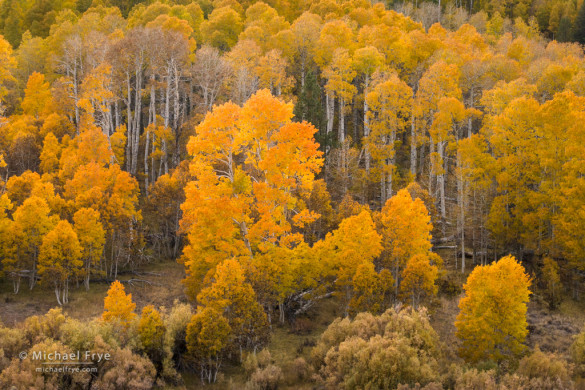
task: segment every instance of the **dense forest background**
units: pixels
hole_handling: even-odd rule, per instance
[[[206,385],[239,388],[312,388],[418,388],[553,389],[580,386],[585,369],[585,333],[580,334],[585,255],[585,3],[577,1],[545,0],[394,1],[373,4],[365,0],[342,1],[240,2],[232,0],[170,2],[0,0],[0,285],[5,308],[0,314],[0,387],[120,389]],[[97,372],[59,375],[36,374],[32,360],[18,359],[19,352],[40,350],[107,350],[116,358],[111,362],[91,361]]]

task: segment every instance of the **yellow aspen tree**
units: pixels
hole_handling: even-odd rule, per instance
[[[84,208],[91,208],[99,212],[100,218],[104,228],[107,233],[108,245],[113,245],[106,258],[107,262],[104,266],[108,276],[116,277],[120,258],[114,254],[123,247],[135,245],[141,238],[135,228],[135,224],[143,218],[138,207],[138,196],[139,192],[138,183],[128,172],[122,171],[117,163],[110,165],[106,168],[94,162],[74,168],[72,178],[66,181],[65,185],[64,198],[77,210]]]
[[[544,280],[545,286],[545,296],[549,304],[550,311],[557,308],[561,301],[562,287],[561,281],[559,273],[559,266],[557,262],[553,259],[549,257],[545,257],[543,261],[542,276]]]
[[[369,103],[367,99],[370,89],[373,74],[384,64],[384,57],[374,46],[366,46],[355,51],[352,64],[363,84],[363,96],[364,126],[363,135],[366,140],[370,134],[370,126]],[[367,144],[364,145],[365,153],[365,166],[366,174],[369,174],[370,166],[370,152]]]
[[[62,220],[49,232],[44,237],[40,248],[38,273],[41,278],[41,284],[46,285],[53,284],[58,305],[68,304],[69,300],[69,284],[71,280],[81,275],[83,271],[83,262],[81,259],[81,247],[77,235],[68,221]]]
[[[352,67],[351,55],[348,49],[343,48],[339,48],[334,51],[330,64],[323,71],[323,75],[327,80],[325,87],[328,95],[337,96],[339,104],[339,117],[338,140],[339,144],[343,144],[345,140],[345,123],[346,107],[348,103],[352,101],[357,90],[353,83],[354,78],[356,77],[357,73]]]
[[[322,23],[322,19],[319,16],[309,12],[305,12],[294,21],[291,26],[291,30],[293,34],[293,43],[295,55],[299,62],[300,70],[300,79],[301,87],[305,87],[305,82],[307,69],[313,57],[316,46],[316,43],[319,38]]]
[[[188,40],[194,32],[188,21],[174,16],[170,16],[165,14],[161,14],[151,21],[146,24],[146,27],[151,28],[162,28],[160,29],[178,33],[184,36]],[[196,47],[196,43],[193,39],[192,47]]]
[[[223,50],[226,50],[234,46],[237,42],[238,36],[243,29],[243,23],[241,17],[234,9],[229,6],[219,8],[215,8],[206,20],[200,26],[201,35],[203,43],[205,43]]]
[[[231,68],[232,77],[228,79],[229,88],[231,93],[231,98],[234,103],[242,105],[257,91],[259,82],[258,77],[258,68],[259,60],[262,56],[262,49],[254,40],[248,39],[243,40],[239,40],[237,44],[232,48],[230,52],[226,54],[226,58]]]
[[[47,115],[51,112],[51,107],[52,99],[49,82],[45,82],[45,76],[37,72],[33,72],[29,78],[25,90],[25,96],[21,105],[23,110],[26,115],[30,115],[36,118]]]
[[[108,135],[107,135],[95,125],[91,123],[83,123],[80,129],[80,134],[75,139],[77,146],[79,157],[79,165],[94,162],[104,166],[112,163],[113,155]]]
[[[452,97],[459,99],[461,98],[461,90],[458,84],[460,76],[460,71],[455,64],[448,64],[442,60],[432,64],[420,79],[414,102],[414,118],[416,125],[415,131],[413,132],[414,138],[411,142],[418,142],[418,144],[423,144],[428,142],[429,148],[429,155],[435,155],[437,144],[437,140],[432,137],[428,132],[435,114],[438,109],[438,104],[441,98]],[[431,170],[429,173],[429,193],[433,196],[435,195],[433,181],[435,176]],[[411,153],[416,154],[416,150],[411,149]]]
[[[92,123],[98,126],[109,137],[110,133],[114,131],[114,118],[111,109],[113,103],[115,99],[111,65],[105,63],[101,63],[86,76],[81,85],[81,97],[77,103],[78,107],[84,110],[89,117]]]
[[[87,291],[89,287],[90,276],[92,269],[101,259],[103,253],[105,242],[105,231],[101,222],[99,212],[91,208],[81,208],[73,215],[74,228],[82,248],[82,257],[84,264],[84,283]]]
[[[330,273],[336,276],[336,288],[345,295],[344,300],[347,312],[352,296],[352,280],[360,265],[364,263],[372,264],[373,260],[382,253],[382,240],[375,227],[369,211],[363,210],[357,215],[348,217],[341,222],[339,228],[331,233],[321,242],[315,244],[314,249],[318,254],[320,261],[327,269],[326,273]]]
[[[429,134],[431,138],[437,145],[437,150],[430,155],[432,175],[437,178],[437,188],[439,192],[440,213],[442,218],[446,218],[446,203],[445,196],[446,178],[448,175],[448,165],[446,161],[449,150],[453,149],[450,144],[462,137],[460,135],[461,129],[465,120],[470,117],[476,117],[481,115],[480,111],[473,109],[466,109],[462,102],[456,98],[452,97],[442,97],[437,104],[437,110],[434,115],[432,124],[429,130]]]
[[[13,285],[13,293],[18,294],[20,287],[20,281],[23,276],[21,272],[22,259],[18,254],[19,247],[17,243],[19,240],[17,235],[19,232],[15,230],[13,221],[8,216],[8,212],[14,207],[7,194],[3,194],[0,198],[0,249],[2,269],[0,275],[11,280]]]
[[[67,135],[69,138],[75,135],[75,127],[69,120],[66,116],[53,112],[44,119],[43,124],[40,130],[40,135],[44,137],[51,131],[60,141]]]
[[[155,309],[153,305],[148,305],[143,308],[138,324],[137,330],[140,340],[142,348],[156,367],[157,371],[161,372],[164,352],[164,344],[166,327],[160,312]]]
[[[512,256],[507,256],[489,265],[476,267],[469,276],[464,286],[465,295],[460,301],[459,305],[460,311],[455,322],[456,329],[456,336],[463,342],[459,354],[468,361],[475,362],[486,360],[492,360],[498,362],[517,358],[525,349],[524,340],[528,333],[526,316],[530,290],[531,280],[520,263]]]
[[[41,176],[36,172],[26,171],[19,176],[11,176],[6,183],[6,193],[12,203],[16,206],[21,206],[24,202],[27,199],[31,196],[33,188],[41,181]]]
[[[402,274],[402,281],[400,285],[401,295],[405,298],[409,298],[414,309],[417,309],[421,301],[421,298],[425,296],[432,296],[436,295],[438,289],[435,283],[438,276],[438,267],[432,261],[432,257],[424,254],[416,254],[408,260]]]
[[[263,2],[256,2],[246,9],[246,17],[245,24],[246,28],[239,37],[239,39],[253,39],[262,47],[264,51],[267,51],[271,39],[281,31],[289,28],[290,26],[283,16],[279,15],[275,9]]]
[[[120,323],[123,327],[127,328],[136,317],[136,313],[134,312],[136,305],[132,300],[132,294],[126,294],[124,286],[116,279],[111,285],[104,300],[104,311],[102,315],[102,319],[107,322],[115,322]]]
[[[186,329],[186,340],[188,355],[199,364],[200,370],[202,384],[215,382],[222,363],[223,353],[228,346],[231,330],[228,320],[224,317],[220,311],[212,307],[207,307],[203,308],[199,308],[197,313],[193,315]]]
[[[123,124],[118,127],[110,137],[110,141],[112,152],[113,152],[114,162],[120,166],[124,166],[125,162],[125,150],[127,139],[127,132],[126,125]]]
[[[50,215],[50,208],[45,200],[36,196],[32,196],[25,200],[23,204],[16,209],[13,216],[15,231],[20,240],[19,256],[22,260],[20,262],[29,275],[30,282],[28,286],[32,289],[36,283],[39,253],[44,237],[53,227],[55,223],[54,219]]]
[[[371,111],[367,113],[371,128],[371,134],[365,138],[366,145],[371,152],[375,165],[376,176],[380,179],[381,201],[382,205],[392,196],[394,171],[396,167],[396,157],[395,145],[397,138],[406,128],[412,105],[412,90],[406,83],[399,79],[397,74],[393,73],[387,76],[381,75],[379,80],[375,80],[372,90],[364,97]]]
[[[352,54],[355,44],[355,39],[354,34],[350,26],[344,20],[332,20],[323,25],[319,37],[313,49],[314,59],[317,65],[321,68],[323,72],[331,65],[334,54],[338,49],[338,67],[341,69],[346,69],[350,66],[349,62],[345,64],[341,63],[343,56]],[[329,135],[333,132],[335,98],[332,87],[326,90],[326,101],[325,105],[326,111],[326,134]],[[343,54],[346,49],[348,53]],[[333,71],[333,67],[328,70]],[[331,72],[333,76],[335,72]]]
[[[197,301],[202,307],[214,309],[225,316],[231,330],[233,345],[242,354],[244,349],[254,349],[265,343],[267,334],[267,318],[262,308],[257,301],[256,295],[250,284],[246,279],[242,268],[237,260],[226,260],[218,265],[209,285],[198,294]]]
[[[431,241],[432,226],[429,213],[422,200],[418,198],[413,200],[409,192],[404,188],[387,201],[380,214],[380,233],[382,237],[384,250],[382,263],[387,268],[392,269],[395,280],[395,292],[398,296],[401,275],[409,259],[418,254],[430,256],[432,246]],[[437,258],[437,262],[441,261]]]
[[[286,60],[281,55],[280,50],[273,49],[268,52],[258,60],[258,65],[256,69],[258,76],[260,87],[270,90],[275,96],[279,96],[283,95],[288,96],[294,80],[287,75],[286,69],[288,65]]]
[[[349,315],[355,315],[358,313],[367,311],[373,314],[378,314],[384,311],[386,308],[385,304],[388,296],[393,289],[394,281],[391,274],[387,269],[382,269],[379,274],[375,270],[374,264],[369,262],[365,262],[359,265],[352,279],[352,286],[353,292],[351,300],[349,303]]]
[[[2,35],[0,35],[0,108],[2,108],[1,102],[3,102],[5,97],[9,93],[8,84],[16,81],[13,74],[15,70],[17,63],[13,55],[13,51],[10,43],[6,41]]]
[[[54,173],[58,170],[59,166],[59,161],[61,153],[61,146],[58,140],[52,132],[50,132],[45,136],[43,144],[43,148],[40,155],[40,166],[41,172],[50,174]]]

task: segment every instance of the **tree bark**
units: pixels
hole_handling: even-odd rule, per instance
[[[437,175],[438,188],[439,192],[440,200],[440,206],[441,216],[444,220],[446,218],[446,214],[445,191],[445,177],[444,166],[440,167],[441,173]],[[441,161],[445,161],[444,154],[445,145],[445,141],[441,141],[437,143],[438,149],[438,153],[440,157]]]
[[[339,100],[339,130],[338,139],[340,146],[345,140],[345,117],[344,112],[345,102],[344,98],[340,97]]]
[[[326,94],[326,133],[328,137],[328,139],[333,130],[334,114],[334,97],[333,97],[331,92],[327,91]],[[326,152],[329,152],[330,148],[331,147],[327,144],[326,148]]]
[[[129,172],[131,171],[131,155],[133,123],[132,118],[133,118],[132,111],[132,97],[131,82],[130,73],[128,72],[126,73],[127,101],[127,132],[126,155],[126,171]]]
[[[369,82],[369,77],[366,73],[364,83],[364,138],[366,139],[364,147],[365,155],[365,168],[366,176],[368,176],[370,171],[370,152],[368,147],[368,143],[367,138],[370,136],[369,118],[368,116],[369,108],[366,97],[368,92]]]
[[[417,172],[417,142],[415,120],[415,113],[414,104],[413,104],[411,116],[411,129],[410,152],[410,171],[414,181],[416,180]],[[413,99],[414,97],[414,91],[413,93]]]

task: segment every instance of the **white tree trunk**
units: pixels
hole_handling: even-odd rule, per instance
[[[333,130],[334,116],[334,106],[335,100],[331,92],[328,91],[326,94],[326,133],[328,137],[329,137]],[[328,152],[331,146],[327,145],[326,148],[326,152]]]
[[[410,144],[410,171],[414,181],[416,180],[417,170],[417,145],[416,130],[415,121],[414,104],[413,104],[411,116],[411,137]]]
[[[345,140],[345,117],[344,110],[345,102],[344,98],[340,97],[339,100],[339,130],[338,139],[340,146]]]
[[[364,149],[365,153],[365,167],[366,175],[369,175],[370,169],[370,152],[368,147],[367,140],[370,134],[369,119],[368,115],[369,109],[366,97],[368,92],[369,82],[369,76],[366,74],[364,84],[364,138],[366,138]]]
[[[441,169],[441,173],[437,175],[438,188],[440,197],[440,208],[442,219],[446,218],[446,214],[445,191],[445,176],[444,167],[440,167]],[[439,141],[438,144],[438,153],[441,159],[441,161],[445,161],[444,151],[445,145],[445,141]]]

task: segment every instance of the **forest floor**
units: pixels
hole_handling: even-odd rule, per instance
[[[568,298],[563,301],[558,309],[551,312],[545,304],[536,302],[534,299],[529,303],[527,316],[529,332],[527,339],[527,343],[530,348],[539,347],[542,351],[549,352],[553,352],[562,355],[566,358],[569,358],[569,348],[573,341],[573,337],[582,331],[585,324],[584,302],[577,302]]]
[[[144,306],[149,305],[171,307],[175,298],[183,302],[187,301],[181,281],[184,276],[184,266],[173,261],[167,261],[149,265],[133,273],[126,272],[120,274],[118,278],[124,285],[127,293],[131,293],[133,300],[136,304],[136,312],[140,313]],[[33,315],[43,315],[50,309],[58,306],[53,290],[37,284],[31,291],[28,287],[28,280],[23,280],[18,294],[13,294],[12,283],[5,281],[0,282],[0,320],[4,325],[11,326]],[[81,284],[77,287],[74,285],[70,286],[69,297],[69,303],[63,306],[63,312],[74,318],[81,319],[87,319],[100,316],[103,311],[104,299],[109,288],[109,283],[100,281],[91,281],[89,291]]]
[[[283,389],[310,389],[313,385],[301,383],[292,362],[299,357],[309,360],[312,347],[332,320],[342,314],[337,298],[329,298],[318,303],[307,316],[293,326],[289,324],[273,324],[271,341],[267,347],[275,363],[284,371]],[[566,297],[557,311],[551,312],[538,295],[534,294],[528,306],[528,322],[530,332],[526,343],[532,348],[538,345],[541,350],[567,356],[574,335],[580,332],[585,322],[585,302],[576,302]],[[167,261],[150,265],[134,273],[123,273],[119,277],[137,305],[136,310],[137,314],[147,305],[171,307],[175,300],[187,302],[181,281],[184,276],[183,266],[173,261]],[[13,294],[11,284],[3,281],[0,285],[0,321],[7,326],[12,326],[30,316],[43,314],[58,304],[51,289],[38,285],[31,291],[24,282],[18,295]],[[449,296],[440,294],[429,306],[431,323],[443,342],[450,361],[457,362],[456,352],[458,345],[454,323],[458,310],[458,303],[463,294]],[[109,287],[106,282],[93,282],[87,292],[83,286],[71,287],[69,304],[63,307],[64,312],[73,318],[86,319],[100,316],[103,310],[103,301]],[[242,388],[246,380],[246,374],[242,366],[226,365],[222,371],[225,379],[215,385],[202,387],[198,375],[194,373],[183,373],[187,388],[226,389]],[[462,285],[466,275],[448,270],[450,278],[457,284]]]

